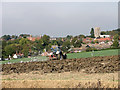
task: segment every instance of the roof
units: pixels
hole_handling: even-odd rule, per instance
[[[106,41],[106,40],[110,41],[112,39],[108,38],[99,38],[101,39],[97,39],[95,40],[102,41]]]
[[[38,40],[42,38],[40,37],[27,37],[29,40],[34,41],[37,39]]]

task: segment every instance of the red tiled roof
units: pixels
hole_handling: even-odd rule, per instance
[[[96,40],[101,41],[106,41],[106,40],[110,41],[112,39],[108,38],[101,38]]]
[[[35,38],[38,40],[42,38],[40,37]]]
[[[42,38],[40,37],[28,37],[29,40],[34,41],[37,39],[38,40]]]

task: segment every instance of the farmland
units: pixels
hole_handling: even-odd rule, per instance
[[[78,72],[82,70],[83,72],[88,73],[113,73],[114,71],[118,71],[119,58],[116,54],[116,56],[101,56],[86,58],[75,59],[59,60],[53,60],[41,62],[31,62],[21,63],[7,64],[3,64],[2,67],[3,74],[20,73],[28,73],[32,71],[41,71],[41,73],[54,73],[58,72],[57,73],[73,71],[78,71]]]
[[[35,57],[27,58],[15,59],[3,61],[0,61],[0,64],[11,63],[18,63],[22,61],[22,62],[35,61],[35,60],[40,61],[46,61],[47,59],[47,57],[43,56],[39,56]]]
[[[42,62],[31,62],[21,63],[7,64],[3,64],[2,67],[2,83],[4,88],[9,88],[9,87],[13,88],[17,87],[22,88],[28,87],[33,88],[48,88],[57,87],[55,88],[61,87],[66,88],[70,87],[75,88],[79,88],[84,87],[82,88],[89,87],[87,88],[91,87],[91,88],[95,87],[99,87],[100,86],[96,83],[99,83],[99,79],[101,84],[100,88],[101,87],[107,88],[110,87],[116,87],[117,89],[118,81],[118,70],[119,58],[116,54],[116,56],[101,56],[85,58],[76,59],[58,60],[53,60]],[[50,82],[54,83],[52,84],[54,85],[49,85]],[[32,83],[34,84],[31,84]]]
[[[44,60],[47,60],[46,57],[42,57],[32,58],[32,59],[36,59],[40,60],[37,62],[26,62],[30,60],[32,60],[29,58],[25,58],[21,61],[26,61],[23,63],[3,64],[2,65],[2,73],[1,71],[2,77],[2,87],[5,88],[49,88],[60,88],[58,87],[67,88],[111,88],[117,88],[118,86],[118,65],[120,64],[119,60],[118,51],[120,49],[114,49],[112,50],[107,50],[91,52],[72,53],[68,54],[68,59],[64,60],[52,60],[46,61]],[[91,54],[92,52],[94,57],[91,56]],[[20,63],[20,59],[15,59],[17,60],[15,61],[19,60]],[[48,85],[51,83],[53,83],[52,85]],[[39,61],[43,61],[45,62],[39,62]]]
[[[120,54],[120,52],[119,54],[120,49],[112,49],[110,50],[104,50],[91,52],[86,52],[76,53],[72,53],[68,54],[68,59],[79,58],[83,58],[97,56],[107,56],[116,55]]]
[[[115,76],[118,76],[118,73],[114,73],[100,74],[89,74],[78,72],[73,72],[57,73],[50,73],[41,75],[39,72],[32,72],[27,74],[26,73],[16,74],[5,75],[1,78],[5,79],[2,81],[2,87],[5,88],[104,88],[102,87],[107,88],[117,88],[118,86],[118,77]],[[100,80],[100,82],[97,80],[101,79]],[[100,83],[100,85],[98,84]]]
[[[120,49],[112,49],[110,50],[104,50],[91,52],[87,52],[73,53],[68,53],[67,56],[68,59],[80,58],[84,58],[96,56],[105,56],[118,55],[120,50]],[[48,58],[44,56],[36,56],[38,57],[25,58],[19,59],[15,59],[4,61],[0,61],[0,64],[11,63],[18,63],[22,61],[24,62],[33,61],[44,61],[48,60]]]
[[[116,16],[113,16],[120,9],[117,9],[119,5],[115,2],[110,3],[110,2],[95,3],[87,1],[85,2],[78,2],[78,0],[73,2],[70,0],[66,0],[66,2],[56,2],[57,0],[51,1],[53,2],[48,1],[42,2],[35,2],[26,0],[26,2],[22,2],[18,1],[21,3],[15,3],[13,2],[9,3],[3,2],[1,6],[3,11],[3,32],[0,36],[0,67],[1,65],[0,74],[0,78],[1,82],[0,89],[4,90],[9,89],[15,90],[20,88],[21,89],[28,89],[32,90],[38,88],[45,89],[49,88],[53,89],[60,88],[70,89],[74,88],[81,89],[88,88],[88,90],[94,88],[98,90],[102,88],[105,89],[116,90],[120,88],[119,81],[120,81],[118,75],[120,71],[119,64],[120,66],[120,27],[116,26],[117,24],[116,20],[117,20]]]

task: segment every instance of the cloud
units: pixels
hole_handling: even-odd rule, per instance
[[[116,28],[117,28],[117,15],[118,17],[117,10],[117,3],[85,3],[79,2],[81,3],[3,3],[3,34],[12,34],[29,33],[35,35],[45,34],[49,34],[51,36],[65,36],[68,34],[75,35],[80,34],[84,34],[88,35],[91,27],[95,27],[97,26],[101,27],[102,30],[110,30]]]

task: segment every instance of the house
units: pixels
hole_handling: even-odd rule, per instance
[[[40,55],[44,56],[48,56],[50,54],[47,52],[45,52]]]
[[[3,38],[0,38],[0,41],[3,41]]]
[[[17,59],[18,57],[15,53],[13,56],[14,59]]]
[[[110,35],[100,35],[101,38],[110,38]]]
[[[81,50],[80,48],[79,48],[73,48],[73,52],[77,53],[82,51]]]
[[[83,43],[92,43],[90,42],[94,40],[94,39],[89,37],[84,38],[82,39]]]
[[[13,56],[14,59],[21,58],[25,55],[21,53],[17,53],[17,51],[15,55],[14,53]]]
[[[120,41],[120,37],[119,35],[119,39]]]
[[[11,41],[14,41],[15,39],[16,38],[12,38]]]
[[[62,38],[63,43],[65,40],[65,38]]]
[[[51,38],[49,39],[51,40],[57,40],[57,38],[53,37]]]
[[[75,52],[75,53],[84,51],[88,48],[84,45],[82,47],[78,48],[72,48],[71,52]]]
[[[33,41],[38,40],[42,38],[41,36],[39,37],[32,37],[30,34],[30,37],[26,37],[31,41]]]
[[[108,37],[106,38],[100,38],[95,40],[98,40],[98,42],[102,42],[105,41],[103,42],[107,41],[111,41],[112,39]]]

